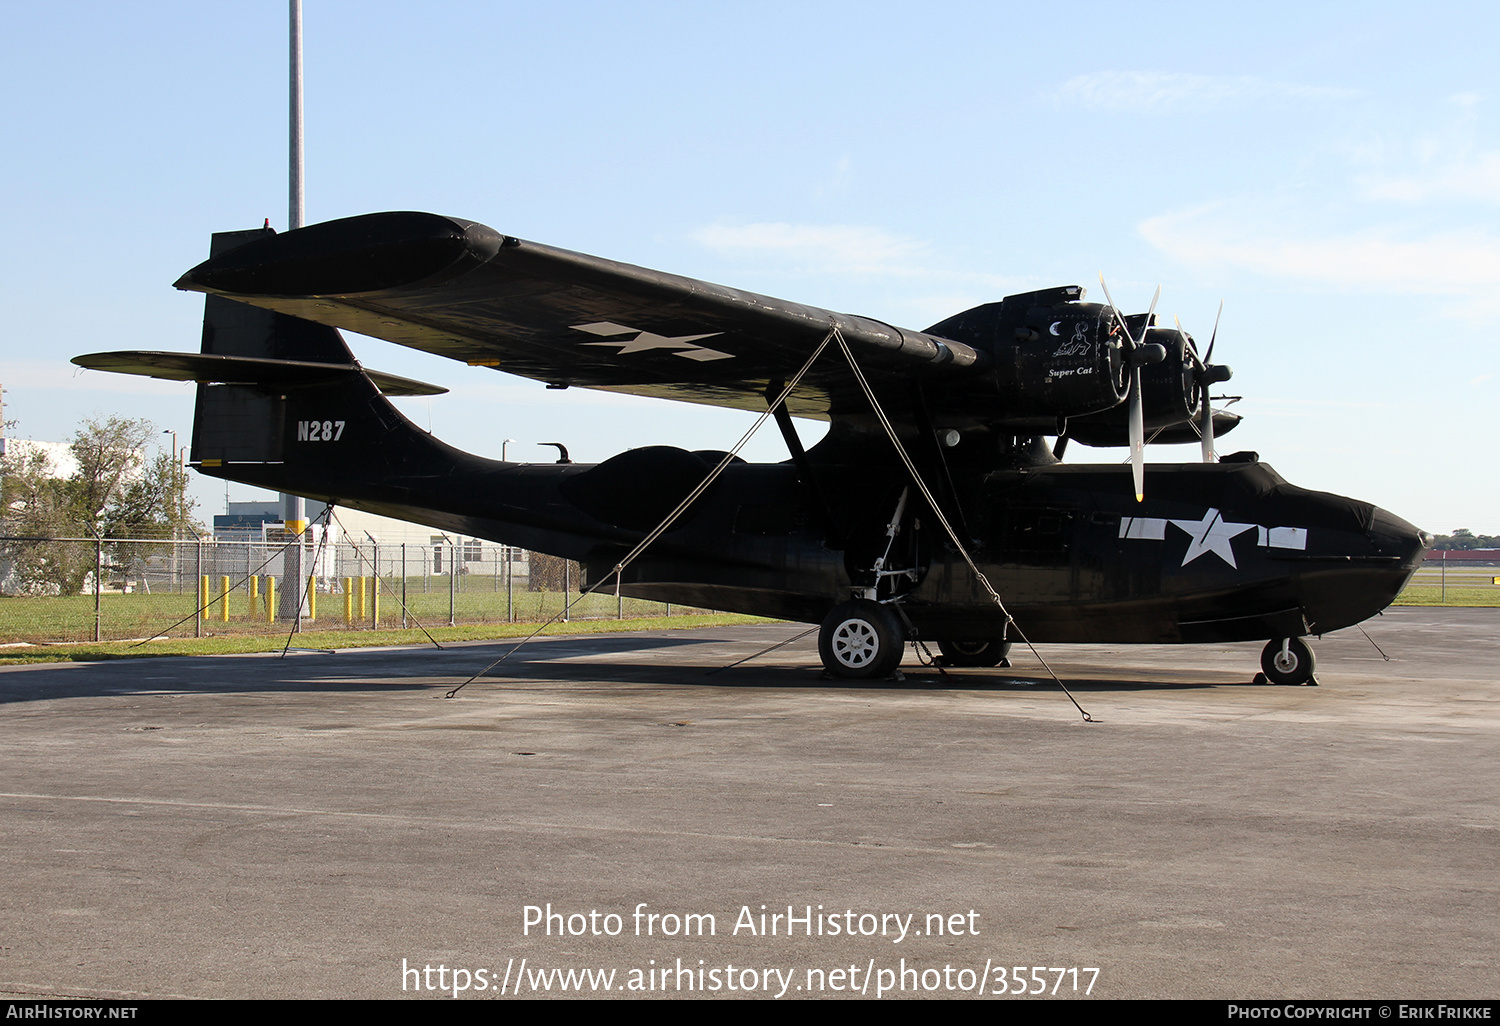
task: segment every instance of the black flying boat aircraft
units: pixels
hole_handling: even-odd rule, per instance
[[[912,638],[937,642],[948,666],[998,666],[1018,628],[1030,642],[1223,642],[1268,639],[1261,666],[1278,683],[1309,683],[1314,659],[1303,638],[1356,624],[1389,605],[1422,559],[1427,540],[1415,527],[1371,504],[1291,485],[1250,452],[1214,460],[1213,441],[1240,418],[1210,406],[1209,388],[1230,376],[1183,331],[1091,302],[1076,285],[1011,296],[915,331],[524,241],[472,222],[416,212],[370,214],[277,234],[269,229],[215,234],[210,259],[184,274],[177,287],[207,293],[201,353],[114,352],[76,358],[85,367],[199,382],[190,462],[202,473],[554,554],[583,563],[590,584],[610,575],[625,595],[821,624],[821,660],[839,678],[889,676]],[[340,328],[563,387],[587,387],[775,414],[792,460],[755,466],[718,452],[659,446],[629,450],[597,465],[501,463],[456,450],[415,427],[384,398],[445,390],[360,367],[340,336]],[[1144,467],[1144,444],[1201,439],[1205,462]],[[1131,466],[1061,464],[1068,441],[1131,449]],[[616,569],[723,462],[722,474],[628,566]],[[824,440],[804,451],[792,417],[830,421]]]

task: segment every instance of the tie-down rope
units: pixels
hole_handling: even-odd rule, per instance
[[[690,493],[607,574],[581,592],[580,598],[592,593],[614,576],[617,592],[623,571],[652,544],[708,489],[779,406],[791,393],[813,364],[836,337],[842,343],[842,337],[837,326],[834,326],[807,360],[781,391],[777,398],[698,486]],[[492,663],[447,693],[445,697],[452,698],[463,688],[490,671],[561,618],[569,604],[565,598],[564,609],[519,642]]]
[[[1090,714],[1083,708],[1031,642],[1006,608],[1001,597],[978,567],[937,503],[904,447],[843,337],[838,334],[837,341],[860,386],[897,453],[951,541],[971,571],[1005,617],[1006,629],[1014,628],[1023,642],[1076,707],[1086,722],[1095,722]]]

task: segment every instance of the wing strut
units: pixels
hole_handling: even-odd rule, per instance
[[[944,514],[915,466],[855,359],[851,350],[836,328],[834,335],[860,387],[901,460],[952,543],[977,579],[1005,617],[1007,628],[1014,627],[1022,640],[1080,712],[1085,722],[1095,722],[1090,714],[1080,705],[1055,672],[1032,644],[1006,608],[1000,596],[979,568]]]
[[[634,561],[668,529],[710,487],[778,407],[783,406],[787,398],[832,341],[836,339],[845,347],[839,328],[835,325],[767,409],[695,489],[691,492],[649,533],[614,566],[610,575],[606,575],[582,591],[580,598],[596,591],[613,576],[618,590],[620,577],[624,569]],[[564,603],[564,609],[512,647],[498,659],[447,693],[445,698],[453,698],[463,688],[488,672],[560,619],[568,609],[568,603]]]
[[[815,471],[807,457],[784,399],[776,400],[772,396],[779,393],[785,396],[783,380],[776,379],[768,383],[765,396],[795,465],[818,503],[826,523],[828,548],[839,549],[843,547],[841,531]]]
[[[950,503],[950,509],[958,529],[965,537],[972,538],[967,524],[942,443],[939,438],[926,400],[925,391],[920,382],[914,381],[912,387],[915,409],[921,431],[928,444],[929,454],[938,469],[945,496]]]

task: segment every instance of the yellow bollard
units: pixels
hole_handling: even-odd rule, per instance
[[[268,624],[274,624],[276,616],[276,591],[275,580],[273,576],[268,575],[266,584],[265,597],[266,620]]]
[[[316,597],[317,593],[316,584],[316,574],[308,576],[308,619],[316,619]]]
[[[259,595],[259,575],[249,577],[249,584],[248,615],[252,620],[257,612]]]
[[[344,618],[346,625],[352,625],[354,621],[353,616],[353,607],[352,578],[346,577],[343,582]]]
[[[366,613],[366,584],[367,578],[363,576],[358,577],[357,605],[358,621],[363,623]]]
[[[221,576],[220,618],[221,622],[226,623],[230,622],[230,610],[229,606],[230,586],[230,577],[226,575]]]
[[[209,579],[207,575],[200,576],[198,592],[198,606],[200,613],[207,610],[209,603]]]

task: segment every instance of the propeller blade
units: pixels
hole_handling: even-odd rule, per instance
[[[1216,460],[1213,448],[1213,426],[1209,395],[1208,368],[1206,362],[1197,355],[1195,343],[1190,340],[1185,349],[1194,363],[1199,405],[1196,427],[1200,440],[1203,462],[1208,463]],[[1174,322],[1179,332],[1185,335],[1178,318],[1174,317]],[[1215,334],[1218,322],[1216,317]],[[1222,314],[1222,301],[1220,311]]]
[[[1132,475],[1137,501],[1144,502],[1144,452],[1145,446],[1142,389],[1140,363],[1135,359],[1137,352],[1144,344],[1161,291],[1160,284],[1156,289],[1143,322],[1140,337],[1136,338],[1130,331],[1128,323],[1114,303],[1101,272],[1100,279],[1101,288],[1112,311],[1124,330],[1130,345],[1131,361],[1131,377],[1128,396],[1129,408],[1129,435]]]
[[[1131,332],[1127,321],[1111,297],[1103,276],[1102,271],[1099,276],[1101,288],[1104,292],[1108,304],[1134,348],[1144,343],[1151,319],[1160,296],[1161,286],[1157,286],[1144,321],[1140,337],[1136,338]]]
[[[1140,341],[1143,343],[1146,337],[1146,332],[1150,325],[1154,311],[1160,296],[1161,286],[1158,285],[1154,294],[1144,322]]]
[[[1201,389],[1201,410],[1200,415],[1202,419],[1201,442],[1204,462],[1215,462],[1217,458],[1214,447],[1213,422],[1209,399],[1209,382],[1205,380]],[[1222,298],[1216,316],[1209,346],[1203,361],[1203,369],[1206,375],[1208,365],[1211,361],[1224,304]]]
[[[1185,350],[1194,364],[1197,371],[1201,373],[1204,369],[1204,362],[1200,358],[1196,349],[1196,343],[1185,331],[1182,327],[1179,318],[1174,314],[1174,324],[1178,332],[1184,336],[1186,341]]]
[[[1217,458],[1214,449],[1213,419],[1211,410],[1208,385],[1204,383],[1200,389],[1200,440],[1203,458],[1203,462],[1208,463],[1216,462]]]
[[[1143,502],[1144,494],[1143,478],[1144,470],[1144,434],[1141,371],[1138,364],[1132,368],[1130,392],[1129,423],[1129,439],[1133,481],[1137,502]]]
[[[1129,326],[1110,294],[1101,271],[1099,277],[1100,283],[1106,299],[1117,321],[1125,333],[1127,339],[1134,345],[1135,341],[1130,332]]]
[[[1217,331],[1225,302],[1221,299],[1215,321],[1209,346],[1202,362],[1205,365],[1211,362],[1211,358],[1216,340]]]

